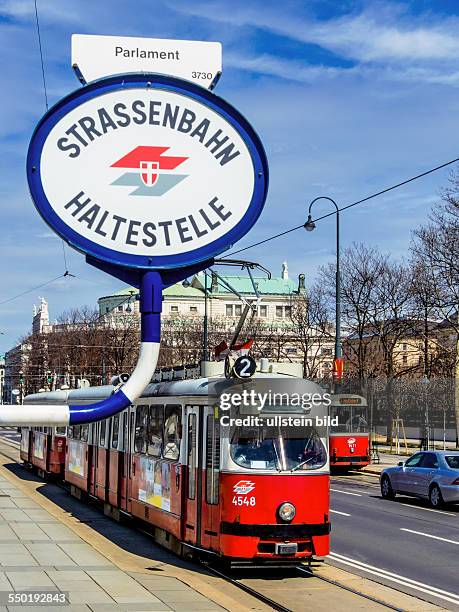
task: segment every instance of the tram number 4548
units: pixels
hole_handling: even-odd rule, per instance
[[[238,506],[252,506],[252,507],[256,505],[256,498],[253,496],[249,497],[245,496],[235,495],[232,499],[232,504]]]

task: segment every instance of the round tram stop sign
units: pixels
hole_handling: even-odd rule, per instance
[[[265,201],[268,183],[268,165],[261,141],[250,125],[238,111],[216,95],[192,83],[171,77],[153,74],[128,74],[99,80],[72,93],[56,104],[37,125],[29,147],[27,163],[28,182],[35,206],[47,224],[73,247],[100,260],[124,267],[161,269],[186,266],[206,260],[226,250],[249,231],[259,216]]]

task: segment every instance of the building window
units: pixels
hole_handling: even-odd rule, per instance
[[[226,305],[226,316],[232,317],[233,315],[233,306],[231,305]]]
[[[281,306],[276,306],[276,317],[281,318],[283,317],[283,307]]]
[[[109,313],[110,311],[110,310],[109,306],[106,306],[105,309],[105,313]]]
[[[332,355],[332,349],[330,348],[322,348],[321,354],[324,355]]]
[[[171,312],[178,312],[178,306],[174,306],[174,305],[169,308],[171,308]]]
[[[120,312],[124,311],[123,310],[123,306],[122,305],[118,305],[117,307],[117,311]]]
[[[267,306],[265,305],[261,305],[259,309],[259,316],[262,317],[267,317]]]
[[[403,355],[403,364],[407,364],[408,363],[408,359],[407,355]]]
[[[285,306],[285,317],[291,317],[291,306]]]
[[[403,351],[406,351],[407,349],[407,343],[403,343],[402,347]]]
[[[241,316],[242,312],[242,306],[240,305],[236,305],[235,308],[235,316]]]
[[[193,313],[197,313],[198,309],[197,310],[197,306],[190,306],[190,312]]]

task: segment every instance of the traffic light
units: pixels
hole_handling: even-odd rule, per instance
[[[24,382],[24,374],[22,370],[20,370],[19,373],[19,383],[21,386]]]
[[[49,386],[51,386],[53,382],[53,377],[51,371],[48,371],[47,374],[47,382]]]

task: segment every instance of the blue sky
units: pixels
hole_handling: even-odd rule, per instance
[[[222,41],[224,70],[216,92],[239,108],[253,124],[264,142],[270,163],[271,181],[267,204],[259,221],[237,249],[306,220],[308,203],[318,195],[329,195],[342,205],[459,155],[459,7],[456,1],[371,2],[319,0],[281,2],[254,0],[199,1],[189,0],[38,0],[49,100],[51,104],[79,85],[70,67],[70,34],[85,33]],[[1,199],[1,302],[64,272],[62,245],[42,221],[29,198],[25,173],[25,156],[34,125],[45,110],[33,6],[33,0],[0,0],[0,45],[2,56],[2,82],[0,135]],[[400,258],[407,254],[411,229],[423,222],[448,178],[447,169],[342,214],[342,246],[359,240],[376,245]],[[0,306],[0,354],[30,329],[32,305],[42,294],[48,299],[52,318],[71,307],[95,303],[98,297],[120,288],[119,282],[87,266],[82,255],[67,248],[68,268],[77,277],[64,279]],[[313,234],[300,231],[244,253],[279,274],[281,262],[286,258],[292,276],[304,271],[311,281],[319,265],[333,258],[334,219],[322,221]],[[325,202],[315,212],[329,211]]]

